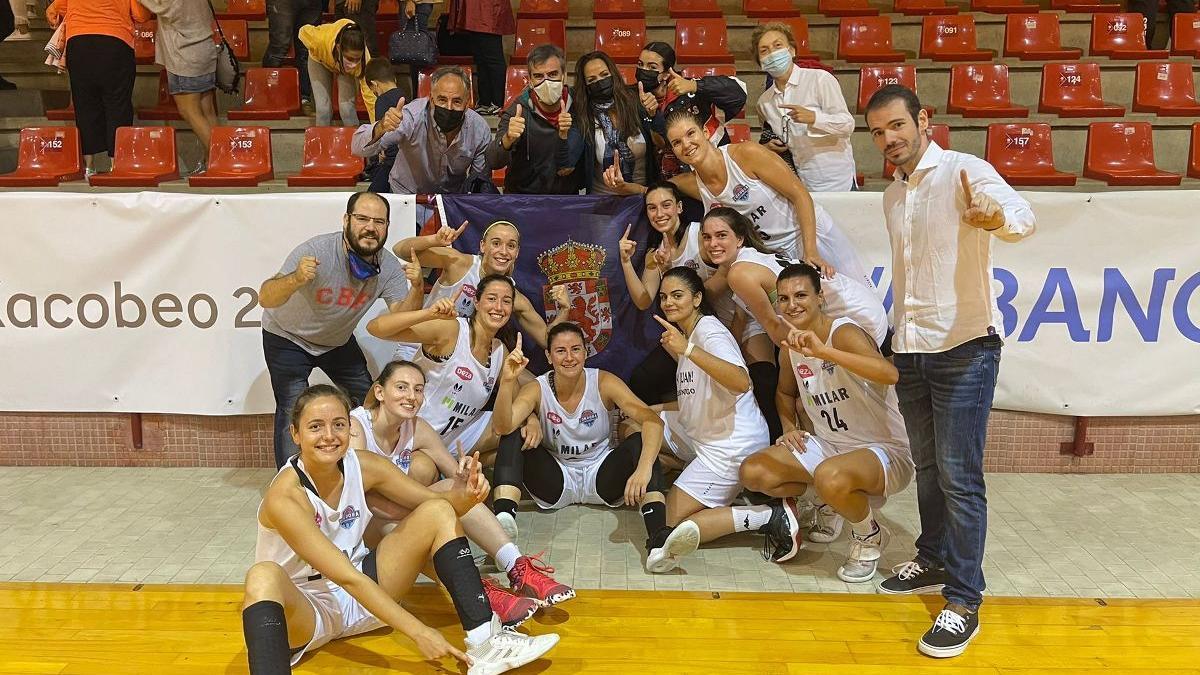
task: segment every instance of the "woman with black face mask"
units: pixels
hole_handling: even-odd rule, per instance
[[[617,66],[606,53],[598,51],[583,55],[576,64],[572,117],[574,122],[568,137],[568,160],[575,168],[574,175],[579,176],[579,187],[589,194],[614,194],[613,190],[606,186],[603,177],[604,170],[616,162],[631,182],[647,185],[659,173],[650,124],[654,110],[647,110],[641,102],[637,85],[630,86],[621,79]]]

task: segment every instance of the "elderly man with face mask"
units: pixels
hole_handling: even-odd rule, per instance
[[[569,90],[565,85],[565,55],[558,46],[547,44],[535,47],[528,56],[529,87],[518,95],[501,114],[497,131],[486,153],[491,169],[507,168],[504,185],[505,194],[577,194],[577,185],[572,173],[575,169],[568,159],[567,142],[572,123],[571,110],[572,100]]]

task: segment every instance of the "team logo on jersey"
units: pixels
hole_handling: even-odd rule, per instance
[[[412,450],[406,449],[394,456],[393,460],[396,466],[406,473],[407,473],[411,464]]]
[[[749,187],[743,184],[739,184],[734,187],[733,192],[734,201],[739,202],[745,202],[749,200]]]
[[[543,288],[543,300],[548,322],[553,322],[559,311],[552,298],[551,292],[554,286],[562,285],[566,287],[569,305],[569,320],[578,325],[584,333],[588,354],[592,356],[602,351],[611,340],[613,321],[606,279],[600,275],[607,255],[605,248],[597,244],[586,244],[569,240],[563,244],[542,252],[538,257],[538,267],[549,281]]]
[[[796,368],[797,374],[802,378],[810,378],[814,376],[814,374],[810,367],[806,364],[799,364]]]
[[[822,369],[829,375],[833,375],[835,367],[836,364],[830,361],[822,361]]]
[[[587,409],[580,415],[580,421],[585,427],[591,428],[598,418],[598,414],[592,409]]]
[[[485,388],[489,390],[493,389],[495,382],[495,377],[488,376],[485,381]]]
[[[461,380],[465,381],[469,381],[473,379],[474,375],[472,371],[468,367],[460,366],[455,369],[455,373]]]
[[[461,288],[462,288],[462,296],[467,299],[474,301],[477,291],[475,286],[471,284],[463,284]]]
[[[322,523],[322,517],[320,513],[316,513],[315,516],[315,522],[318,527],[320,527]]]
[[[563,420],[560,415],[553,411],[547,411],[547,419],[553,424],[561,424]]]
[[[347,506],[341,514],[340,519],[339,526],[343,529],[347,530],[351,528],[360,516],[360,511],[352,506]]]

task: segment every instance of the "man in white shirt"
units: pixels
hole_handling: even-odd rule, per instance
[[[855,120],[849,112],[838,81],[832,74],[821,69],[800,67],[795,64],[796,42],[787,23],[773,22],[760,25],[752,35],[753,53],[759,65],[771,78],[771,83],[760,97],[757,104],[760,117],[776,138],[767,143],[767,147],[781,154],[790,151],[793,167],[810,192],[850,191],[856,188],[856,168],[850,139],[855,127]]]
[[[891,593],[909,593],[942,588],[947,604],[918,644],[920,651],[935,658],[961,655],[980,627],[977,612],[985,585],[982,566],[986,529],[986,501],[983,464],[986,429],[1000,361],[1002,320],[992,291],[991,245],[993,236],[1012,243],[1032,233],[1036,224],[1028,203],[1007,185],[988,163],[972,155],[944,150],[928,138],[928,119],[913,91],[896,84],[881,88],[867,104],[866,121],[876,147],[897,167],[894,181],[884,192],[884,213],[891,242],[895,333],[893,347],[899,378],[896,389],[916,468],[921,528],[915,560],[896,566],[894,575],[880,583],[880,590]]]

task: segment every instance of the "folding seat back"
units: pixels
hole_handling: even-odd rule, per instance
[[[288,67],[278,68],[248,68],[245,74],[245,102],[243,108],[228,111],[227,115],[230,120],[264,120],[287,119],[292,115],[301,112],[298,70]]]
[[[643,47],[646,43],[646,25],[644,20],[631,19],[595,19],[595,35],[594,50],[606,52],[616,63],[636,63]]]
[[[352,187],[356,185],[358,176],[363,170],[363,159],[352,154],[350,150],[352,138],[356,129],[348,127],[311,127],[305,130],[302,167],[299,174],[289,177],[287,182],[289,186],[333,186]]]
[[[1188,167],[1188,176],[1200,179],[1200,122],[1196,122],[1192,128]]]
[[[568,18],[568,4],[566,0],[521,0],[517,13],[517,18],[563,19]]]
[[[1139,62],[1136,67],[1135,92],[1133,110],[1139,112],[1151,112],[1161,116],[1200,116],[1200,104],[1197,105],[1193,75],[1194,65],[1189,61],[1174,61],[1170,62]]]
[[[751,141],[751,130],[749,126],[745,124],[729,124],[726,126],[730,139],[730,143],[739,143]]]
[[[218,19],[243,19],[253,21],[260,21],[266,19],[266,0],[226,0],[226,9],[217,13]]]
[[[382,15],[396,15],[399,13],[400,5],[399,0],[380,0],[377,9],[377,14]]]
[[[1119,12],[1123,9],[1120,3],[1109,3],[1102,0],[1051,0],[1049,9],[1058,11],[1087,13],[1104,12]]]
[[[1023,0],[971,0],[970,11],[978,13],[1004,14],[1036,12],[1039,7],[1035,4],[1028,4]]]
[[[879,10],[869,5],[867,0],[818,0],[818,12],[828,17],[854,17],[879,16]]]
[[[1148,50],[1145,41],[1145,19],[1141,14],[1128,12],[1093,14],[1090,41],[1090,55],[1095,56],[1107,56],[1111,58],[1130,59],[1146,59],[1165,58],[1170,54],[1165,50]]]
[[[167,71],[161,70],[159,76],[157,101],[154,106],[137,109],[137,117],[142,120],[178,120],[182,118],[174,99],[169,92]]]
[[[154,187],[164,180],[177,180],[179,176],[176,148],[175,129],[169,125],[148,127],[119,127],[116,132],[116,148],[110,173],[91,175],[90,184],[94,186],[113,187]]]
[[[839,35],[838,58],[853,63],[892,63],[906,61],[906,55],[902,52],[893,49],[891,20],[888,16],[863,16],[843,19],[840,23]]]
[[[784,18],[796,16],[798,12],[791,0],[742,0],[743,12],[749,18]]]
[[[645,20],[644,0],[595,0],[593,7],[593,17],[597,19],[602,18],[636,18]]]
[[[1068,186],[1076,184],[1076,175],[1059,171],[1054,163],[1051,127],[1045,123],[996,123],[988,126],[985,158],[1007,182],[1013,185],[1047,186],[1052,185]]]
[[[195,187],[252,187],[264,180],[272,180],[273,170],[270,129],[263,127],[227,127],[219,126],[213,128],[210,143],[207,169],[204,173],[191,176],[188,183]]]
[[[722,11],[715,0],[668,0],[668,12],[670,17],[675,19],[692,18],[722,18]]]
[[[47,120],[62,121],[74,121],[75,117],[75,111],[73,101],[69,99],[68,105],[64,108],[45,110],[45,116]]]
[[[950,149],[950,129],[948,124],[934,124],[930,123],[928,127],[929,135],[932,141],[936,143],[943,149]],[[895,172],[896,167],[885,159],[882,177],[886,179],[892,179]]]
[[[528,85],[529,78],[528,73],[528,68],[524,66],[510,66],[506,69],[505,98],[505,108],[507,108],[511,103]]]
[[[152,20],[145,22],[140,22],[133,25],[135,63],[141,65],[153,64],[155,60],[155,42],[157,30],[157,21]]]
[[[82,180],[84,173],[78,129],[72,126],[51,127],[35,127],[22,129],[19,136],[17,169],[12,173],[0,176],[0,187],[55,187],[62,181]]]
[[[675,48],[678,63],[732,63],[735,59],[729,51],[726,24],[723,19],[680,19],[676,25],[676,35]]]
[[[511,64],[525,64],[529,53],[534,48],[542,44],[553,44],[566,51],[566,43],[565,21],[561,19],[518,19],[516,23],[516,34],[513,53],[510,60]]]
[[[806,18],[802,15],[795,15],[787,17],[778,17],[760,20],[760,23],[777,22],[788,25],[796,42],[796,57],[801,58],[820,60],[819,56],[811,51],[809,31],[809,26]]]
[[[418,75],[418,97],[429,97],[431,93],[432,79],[433,70],[421,70]],[[459,66],[464,72],[470,81],[471,85],[468,92],[468,107],[474,107],[474,75],[472,66]],[[527,73],[527,68],[521,66],[521,70]],[[508,69],[512,70],[513,66]]]
[[[863,66],[860,70],[857,110],[859,114],[864,114],[867,104],[876,91],[884,86],[891,84],[902,85],[915,92],[916,88],[916,69],[914,65],[908,64],[886,65]]]
[[[947,112],[956,113],[968,118],[989,117],[1026,117],[1029,113],[1028,109],[1013,105],[1011,101],[1008,68],[1005,64],[957,64],[952,66],[949,86]]]
[[[1200,13],[1179,13],[1174,16],[1173,23],[1173,29],[1171,41],[1172,45],[1172,54],[1178,56],[1190,56],[1194,58],[1200,58]]]
[[[1085,151],[1084,176],[1105,181],[1111,186],[1179,185],[1182,176],[1159,170],[1155,163],[1151,122],[1094,122],[1089,125]]]
[[[945,0],[894,0],[894,11],[898,13],[910,16],[941,15],[958,14],[958,7],[946,5]]]
[[[1064,48],[1061,44],[1061,29],[1058,15],[1051,13],[1036,13],[1010,14],[1006,19],[1004,57],[1018,57],[1024,60],[1078,59],[1083,51],[1077,48]]]
[[[1102,96],[1100,64],[1093,62],[1086,63],[1056,63],[1043,65],[1043,69],[1039,102],[1039,112],[1056,114],[1062,117],[1089,117],[1122,116],[1125,111],[1123,107],[1104,102]]]
[[[976,45],[976,29],[973,16],[969,15],[955,16],[928,16],[923,19],[922,26],[920,57],[941,61],[990,60],[994,53],[990,50],[978,49]]]
[[[248,61],[250,56],[248,22],[243,19],[228,19],[220,21],[220,29],[231,48],[235,57],[240,61]],[[220,34],[217,29],[217,22],[213,23],[213,35],[214,43],[220,44]]]

